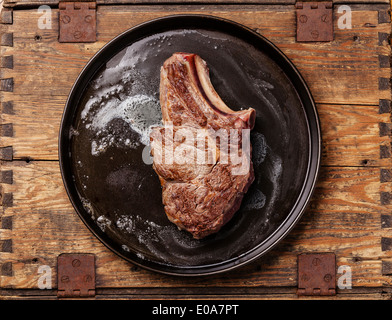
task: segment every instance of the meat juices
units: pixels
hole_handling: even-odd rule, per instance
[[[217,232],[229,221],[240,207],[243,197],[254,179],[249,133],[255,122],[255,110],[251,108],[237,112],[230,109],[217,94],[211,83],[206,62],[197,55],[186,53],[175,53],[161,66],[160,93],[160,101],[164,126],[153,128],[150,136],[153,167],[161,182],[164,209],[168,219],[182,229],[191,233],[195,239],[200,239]]]

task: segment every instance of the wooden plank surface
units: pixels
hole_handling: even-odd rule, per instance
[[[4,48],[4,55],[14,55],[14,70],[2,69],[2,79],[16,72],[20,76],[14,79],[14,95],[35,95],[38,88],[41,94],[47,96],[66,96],[69,92],[70,86],[90,57],[101,47],[116,35],[142,22],[155,18],[178,13],[210,14],[237,21],[257,31],[275,43],[296,65],[310,87],[317,103],[377,105],[380,98],[390,99],[390,87],[379,91],[379,78],[389,78],[389,68],[380,68],[380,55],[389,55],[390,48],[387,42],[380,44],[379,33],[389,33],[391,27],[386,23],[378,24],[378,9],[387,7],[379,6],[373,11],[367,11],[353,5],[352,29],[339,30],[335,18],[335,41],[328,43],[296,43],[295,38],[295,12],[293,7],[271,6],[216,6],[210,7],[192,6],[186,7],[130,6],[106,7],[98,7],[98,41],[93,44],[58,44],[57,10],[52,10],[52,29],[38,29],[37,21],[41,14],[34,10],[14,10],[14,24],[7,29],[14,34],[13,47]]]
[[[295,42],[294,10],[279,6],[255,6],[244,9],[240,7],[230,7],[229,11],[225,7],[214,6],[207,9],[193,7],[184,12],[213,14],[238,21],[258,31],[279,46],[296,65],[309,85],[320,110],[320,114],[330,120],[323,120],[323,130],[328,132],[324,148],[328,165],[361,165],[368,157],[379,153],[379,143],[372,143],[372,139],[386,144],[387,137],[379,137],[378,122],[388,121],[387,115],[377,115],[379,99],[390,99],[390,90],[378,90],[379,78],[389,77],[390,68],[380,68],[379,56],[389,56],[390,49],[387,43],[378,43],[378,34],[389,31],[386,23],[378,24],[378,10],[366,11],[359,7],[353,14],[353,30],[336,30],[335,42],[329,43],[304,44]],[[4,137],[0,142],[0,146],[8,146],[12,141],[15,159],[27,158],[51,160],[57,159],[57,139],[60,121],[66,98],[73,83],[84,65],[99,48],[116,35],[135,25],[152,18],[180,12],[177,7],[133,7],[106,7],[98,9],[98,42],[91,44],[59,44],[57,38],[56,11],[53,12],[53,30],[40,30],[37,26],[38,13],[34,10],[14,11],[14,24],[9,27],[9,31],[14,33],[13,47],[3,47],[3,55],[13,57],[13,69],[2,69],[2,78],[14,77],[14,88],[12,93],[2,92],[3,101],[13,100],[15,113],[11,115],[3,114],[2,123],[14,123],[14,134],[12,138]],[[373,159],[369,165],[386,164],[384,159]],[[340,158],[341,152],[352,152],[352,157],[344,157],[344,164]],[[365,27],[368,23],[374,27]],[[366,133],[359,137],[359,132]],[[29,109],[23,107],[28,103]],[[357,131],[350,132],[351,127]],[[38,122],[34,117],[43,120]]]
[[[243,6],[250,4],[268,4],[291,5],[295,4],[295,0],[221,0],[186,0],[188,1],[180,0],[166,0],[165,3],[170,4],[204,4],[208,5],[215,4],[239,4]],[[4,0],[4,6],[10,8],[37,7],[43,5],[58,6],[59,0]],[[97,4],[102,5],[117,5],[121,4],[132,5],[139,5],[143,4],[156,5],[160,5],[163,1],[151,0],[96,0]],[[356,4],[360,3],[367,4],[388,4],[390,0],[331,0],[335,4]],[[93,1],[91,0],[82,0],[85,1]]]
[[[91,44],[59,44],[57,40],[58,32],[57,9],[52,10],[53,30],[40,30],[36,24],[40,14],[34,9],[13,11],[13,24],[0,26],[2,34],[13,34],[13,47],[1,46],[1,56],[13,56],[13,68],[1,68],[2,79],[13,78],[13,92],[1,91],[0,125],[13,124],[1,129],[0,147],[12,147],[13,161],[0,161],[0,250],[0,296],[11,298],[45,295],[53,298],[56,294],[56,259],[60,253],[90,252],[97,256],[97,286],[100,297],[189,298],[208,297],[283,298],[296,298],[297,270],[296,260],[299,253],[333,251],[337,257],[337,266],[350,266],[353,274],[353,290],[338,290],[338,297],[380,299],[391,298],[392,280],[385,263],[392,261],[392,251],[382,239],[392,239],[392,224],[391,220],[392,198],[391,122],[389,106],[391,97],[389,87],[380,91],[379,78],[390,79],[390,67],[380,62],[380,56],[389,58],[391,48],[383,35],[390,33],[390,23],[379,23],[379,12],[387,10],[388,6],[377,4],[370,6],[353,5],[353,29],[340,30],[335,22],[335,41],[328,43],[303,44],[295,41],[295,18],[293,6],[269,5],[218,5],[166,6],[161,5],[103,6],[98,8],[98,42]],[[323,138],[322,168],[316,190],[309,207],[300,222],[284,241],[266,256],[240,269],[226,274],[189,279],[160,275],[139,268],[122,260],[100,243],[85,227],[70,204],[63,186],[58,164],[57,141],[60,120],[69,90],[88,59],[108,41],[121,32],[144,21],[175,13],[200,13],[211,14],[234,20],[244,24],[270,39],[293,61],[305,78],[316,100],[321,122]],[[52,271],[53,290],[38,290],[38,267],[47,264]],[[335,5],[335,17],[339,16]]]
[[[380,190],[391,192],[391,186],[380,183],[380,168],[335,168],[323,167],[314,197],[309,208],[299,223],[283,242],[266,256],[238,270],[221,275],[188,279],[156,274],[139,268],[118,258],[99,242],[87,229],[78,217],[69,202],[63,187],[57,161],[15,161],[1,163],[2,170],[13,170],[13,185],[3,185],[4,193],[13,192],[13,205],[5,210],[3,217],[13,216],[13,228],[7,233],[3,232],[0,239],[4,239],[12,233],[12,252],[1,253],[1,258],[13,262],[13,277],[2,277],[2,286],[6,288],[30,289],[37,288],[39,275],[37,271],[40,265],[50,265],[55,276],[56,259],[59,253],[72,252],[85,252],[94,253],[97,258],[97,284],[98,288],[113,287],[142,287],[149,288],[172,287],[248,287],[253,288],[261,286],[278,287],[296,287],[296,263],[297,255],[303,252],[318,252],[333,251],[337,256],[337,264],[351,266],[353,274],[353,287],[381,287],[391,282],[390,277],[381,275],[382,258],[392,258],[391,252],[382,252],[379,240],[383,236],[392,236],[392,229],[380,229],[380,215],[390,213],[391,206],[381,205],[379,201]]]
[[[380,144],[388,145],[390,138],[389,133],[380,134],[380,123],[390,123],[390,117],[389,113],[379,114],[379,106],[347,105],[340,105],[318,104],[317,108],[320,118],[323,138],[322,159],[322,164],[326,166],[382,166],[387,167],[390,163],[390,158],[379,158],[380,150]],[[61,118],[66,97],[54,96],[49,99],[34,97],[18,96],[13,99],[15,114],[2,114],[3,123],[13,123],[13,136],[1,138],[0,146],[13,145],[14,159],[58,160],[58,136]],[[22,108],[28,104],[30,108]]]

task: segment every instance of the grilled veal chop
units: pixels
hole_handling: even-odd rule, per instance
[[[253,167],[250,157],[249,131],[253,128],[255,120],[255,110],[251,108],[237,112],[230,109],[222,100],[212,86],[206,62],[197,55],[185,53],[174,53],[161,67],[160,98],[164,127],[154,127],[150,136],[154,170],[158,174],[162,187],[162,195],[164,207],[167,217],[181,229],[188,231],[198,240],[218,231],[229,221],[240,206],[244,195],[254,179]]]

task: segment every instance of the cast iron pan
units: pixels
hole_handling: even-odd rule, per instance
[[[286,56],[269,41],[246,27],[224,19],[202,15],[177,15],[146,22],[123,33],[104,46],[87,64],[73,86],[67,101],[62,120],[59,139],[59,154],[62,177],[69,197],[79,216],[91,231],[109,248],[123,258],[142,267],[162,273],[178,275],[204,275],[226,271],[245,264],[265,254],[285,236],[300,218],[309,201],[318,175],[321,141],[318,115],[311,95],[302,77]],[[206,61],[210,69],[212,83],[226,104],[235,110],[253,107],[257,114],[256,125],[251,135],[252,155],[256,178],[234,218],[217,233],[198,241],[168,221],[163,209],[160,184],[150,162],[148,148],[148,126],[160,123],[159,88],[160,67],[169,56],[178,51],[198,54]]]

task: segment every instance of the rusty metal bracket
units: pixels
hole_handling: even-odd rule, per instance
[[[58,289],[57,297],[66,297],[70,298],[87,297],[95,297],[95,256],[92,254],[62,254],[58,256],[57,263]]]
[[[333,5],[332,1],[330,2],[297,2],[296,5],[297,29],[296,40],[299,42],[325,42],[332,41],[334,36],[333,33],[333,10],[332,12]]]
[[[84,42],[96,42],[96,2],[59,2],[59,42],[73,42],[77,43]]]
[[[302,254],[298,256],[298,286],[297,295],[302,296],[331,296],[336,294],[336,259],[334,253],[318,253],[314,254]]]

